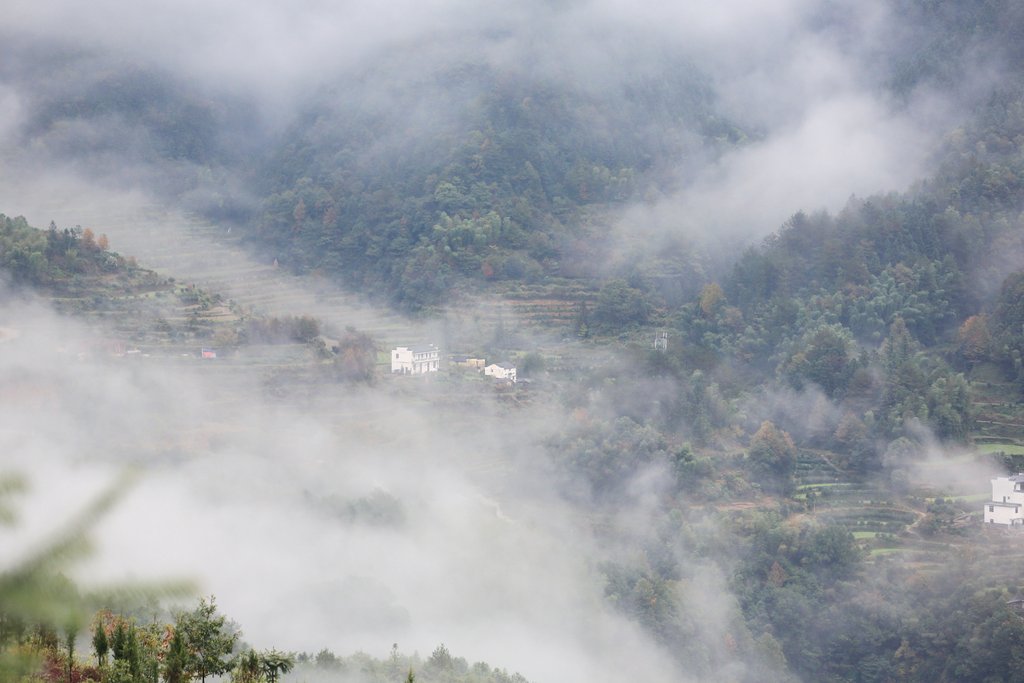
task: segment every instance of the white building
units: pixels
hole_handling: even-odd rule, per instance
[[[438,347],[432,344],[409,347],[398,347],[392,350],[391,357],[391,372],[399,374],[422,374],[438,371],[440,354]]]
[[[516,383],[516,367],[505,364],[492,364],[484,367],[484,372],[485,376],[490,376],[499,379],[505,379]]]
[[[984,520],[986,524],[998,524],[1010,526],[1019,526],[1024,525],[1024,485],[1024,473],[1011,476],[992,479],[992,499],[984,506]]]

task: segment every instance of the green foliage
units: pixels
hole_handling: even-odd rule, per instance
[[[294,668],[295,664],[294,658],[290,655],[273,650],[269,650],[259,654],[259,667],[266,679],[267,683],[276,683],[281,675],[286,674]]]
[[[101,624],[97,624],[94,633],[92,641],[93,648],[98,662],[101,667],[106,663],[106,659],[110,646],[105,629]]]
[[[0,473],[0,526],[13,524],[16,520],[16,515],[13,509],[5,500],[14,494],[23,493],[26,489],[26,482],[22,477],[8,473]]]
[[[260,657],[255,650],[250,650],[239,656],[231,674],[232,683],[261,683],[263,674]]]
[[[584,481],[588,490],[574,492],[601,501],[608,502],[616,499],[627,491],[631,480],[647,467],[656,466],[669,467],[671,460],[669,453],[670,447],[661,433],[647,425],[643,425],[628,417],[622,416],[611,422],[585,421],[570,434],[549,444],[566,476],[566,487],[574,488]]]
[[[644,292],[628,284],[623,280],[612,280],[604,285],[599,292],[597,300],[592,317],[593,321],[608,328],[613,329],[633,324],[641,324],[647,321],[651,313],[652,308]]]
[[[79,227],[59,229],[51,222],[49,230],[43,231],[31,227],[23,217],[10,218],[0,213],[0,267],[8,272],[14,284],[60,288],[65,288],[79,276],[86,274],[112,273],[129,268],[127,262],[119,256],[106,250],[106,237],[102,235],[99,241],[93,239],[92,232]]]
[[[0,575],[0,680],[20,681],[43,662],[59,656],[58,629],[64,633],[66,673],[76,669],[74,644],[86,620],[86,614],[104,600],[109,591],[82,591],[60,572],[63,568],[84,556],[89,549],[88,532],[106,514],[122,495],[129,478],[125,477],[104,491],[28,555],[17,560]],[[142,644],[133,625],[120,620],[108,647],[115,660],[110,671],[110,679],[141,683],[155,665],[155,653],[148,640]],[[127,586],[126,589],[152,596],[179,596],[190,592],[191,585],[179,583],[150,586]],[[21,488],[20,479],[5,477],[6,485],[0,487],[0,494]],[[107,636],[96,633],[92,642],[98,656],[107,651],[102,644]]]
[[[164,681],[168,683],[184,683],[186,679],[186,673],[189,661],[189,654],[187,649],[184,635],[181,630],[176,628],[173,632],[164,661],[163,669]]]
[[[428,309],[443,302],[454,288],[475,280],[532,280],[592,268],[588,255],[575,247],[600,248],[604,236],[589,224],[591,212],[632,200],[651,179],[656,159],[677,159],[705,138],[727,143],[741,136],[714,112],[711,91],[680,57],[667,54],[664,76],[626,86],[613,97],[548,82],[540,76],[474,63],[446,64],[433,73],[393,73],[382,63],[378,77],[341,83],[318,98],[261,168],[263,206],[256,233],[263,246],[287,265],[300,270],[318,268],[408,310]],[[429,63],[419,55],[405,63]],[[666,134],[653,137],[649,131],[661,128]]]
[[[295,342],[302,343],[312,343],[320,334],[320,321],[310,316],[271,316],[251,319],[247,321],[245,333],[247,342],[255,343],[274,344]]]
[[[1002,284],[993,315],[993,325],[996,331],[991,342],[995,355],[1003,363],[1007,376],[1015,379],[1020,387],[1024,390],[1024,364],[1021,359],[1024,355],[1024,272],[1017,272],[1008,276]]]
[[[188,655],[185,669],[188,674],[199,679],[205,683],[206,677],[223,675],[229,671],[232,665],[231,655],[240,634],[228,628],[225,617],[217,612],[215,599],[212,595],[209,599],[201,598],[198,606],[191,611],[178,614],[176,619],[175,630],[181,632]]]
[[[503,669],[495,668],[484,662],[469,663],[466,659],[454,655],[443,645],[439,645],[425,661],[418,654],[408,655],[401,653],[396,643],[387,658],[378,659],[361,652],[345,657],[340,657],[325,649],[314,656],[306,653],[298,653],[295,657],[295,666],[290,677],[299,680],[416,681],[420,683],[528,683],[520,673],[509,673]]]
[[[791,381],[797,388],[801,388],[806,382],[816,384],[830,397],[835,398],[841,396],[845,391],[857,366],[854,350],[853,340],[845,329],[837,325],[826,325],[804,336],[799,349],[788,361],[785,370]]]
[[[771,421],[764,421],[751,440],[747,457],[756,480],[766,492],[788,493],[793,489],[793,474],[796,466],[797,450],[789,434],[779,429]]]

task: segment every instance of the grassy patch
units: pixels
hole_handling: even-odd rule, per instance
[[[803,484],[797,487],[797,491],[804,491],[812,489],[816,489],[836,487],[845,487],[851,485],[847,482],[824,482],[820,483]]]
[[[1020,445],[1012,444],[987,443],[977,445],[977,451],[984,453],[991,453],[1002,452],[1011,455],[1024,455],[1024,446]]]
[[[956,496],[955,499],[959,501],[975,503],[987,501],[991,499],[991,493],[979,493],[976,494]]]

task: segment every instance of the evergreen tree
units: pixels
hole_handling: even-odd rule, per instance
[[[123,620],[119,619],[115,626],[110,645],[114,661],[127,661],[127,645],[128,635]]]
[[[67,651],[67,677],[68,683],[72,683],[74,679],[74,666],[75,644],[80,626],[73,618],[65,627],[65,643]]]
[[[215,599],[212,595],[208,602],[204,597],[196,609],[178,615],[176,629],[182,632],[188,652],[188,663],[186,670],[189,674],[200,679],[204,683],[207,677],[224,675],[231,667],[230,656],[240,634],[236,632],[229,632],[225,626],[226,618],[217,613]]]
[[[168,683],[183,683],[185,680],[185,673],[188,662],[188,653],[185,646],[184,638],[180,629],[174,629],[173,633],[164,662],[164,680]]]
[[[110,647],[105,628],[103,623],[97,623],[92,642],[99,666],[102,667],[106,664],[106,657]]]

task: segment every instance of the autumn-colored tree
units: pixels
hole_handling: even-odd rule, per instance
[[[748,459],[755,474],[759,476],[759,482],[764,490],[785,493],[791,489],[797,458],[797,450],[789,434],[778,428],[770,421],[764,421],[752,438],[748,452]]]
[[[704,286],[700,295],[699,304],[701,312],[704,317],[709,318],[714,315],[725,300],[725,294],[721,287],[716,283],[711,283]]]
[[[341,381],[371,383],[374,378],[376,364],[377,348],[375,341],[369,335],[357,331],[353,328],[349,328],[343,338],[339,341],[337,355],[334,363],[337,376]]]
[[[293,232],[296,232],[300,230],[305,220],[307,211],[304,200],[301,197],[294,208],[293,213],[294,222],[293,227]]]
[[[768,573],[767,579],[769,584],[777,587],[782,586],[786,582],[787,576],[786,572],[777,560],[773,562],[773,563]]]
[[[960,354],[970,363],[976,363],[988,358],[991,353],[991,337],[986,316],[982,315],[975,315],[966,319],[960,327],[957,336]]]
[[[338,211],[336,206],[331,202],[323,213],[322,222],[323,227],[328,229],[332,228],[336,225],[338,218]]]

